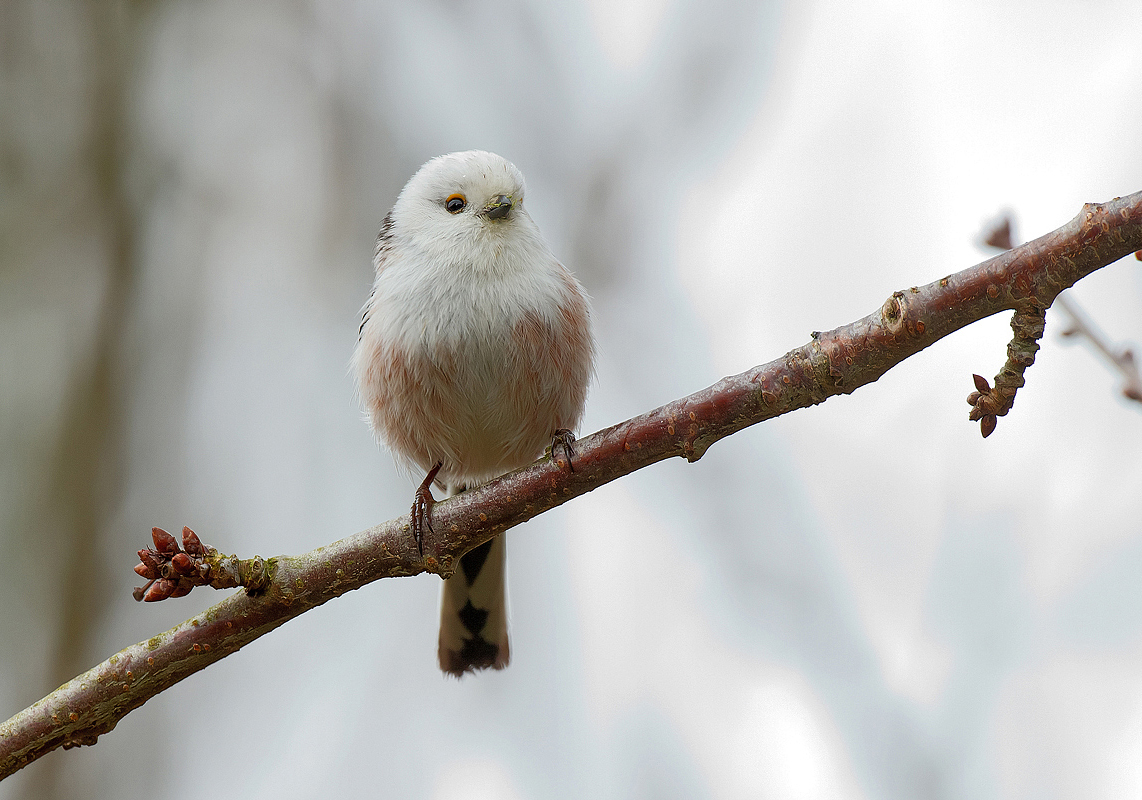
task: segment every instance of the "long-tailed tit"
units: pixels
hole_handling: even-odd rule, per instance
[[[411,525],[418,544],[430,519],[433,481],[452,494],[534,461],[553,440],[568,444],[582,414],[595,354],[588,300],[580,284],[552,253],[524,206],[524,179],[518,169],[503,158],[480,150],[443,155],[426,163],[407,183],[382,225],[374,253],[375,287],[365,307],[353,365],[371,428],[405,466],[428,474],[415,494]],[[443,588],[438,658],[441,669],[453,675],[488,667],[502,668],[510,661],[504,584],[505,546],[503,534],[466,554]]]

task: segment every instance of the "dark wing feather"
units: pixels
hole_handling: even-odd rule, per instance
[[[374,265],[377,266],[379,272],[380,261],[385,252],[391,249],[393,237],[393,213],[391,209],[383,219],[376,241],[374,251]]]
[[[392,249],[393,231],[393,215],[391,209],[383,220],[376,241],[374,250],[373,261],[376,273],[380,273],[384,266],[388,252]],[[361,324],[359,330],[359,342],[363,334],[363,329],[369,320],[375,291],[375,287],[363,309]]]

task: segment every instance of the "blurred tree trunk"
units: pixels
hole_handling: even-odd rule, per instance
[[[118,585],[104,573],[104,562],[77,558],[80,552],[90,553],[93,539],[100,540],[106,519],[120,495],[124,445],[124,410],[128,397],[122,358],[136,273],[134,220],[123,187],[123,153],[127,139],[124,104],[131,30],[130,5],[116,0],[103,0],[90,6],[93,87],[91,108],[92,122],[88,159],[95,196],[94,221],[99,227],[104,241],[107,274],[102,306],[92,335],[90,365],[73,375],[50,473],[48,498],[53,502],[62,535],[75,544],[62,553],[64,605],[56,653],[52,661],[51,683],[55,685],[87,666],[92,654],[88,640],[107,598],[108,587]]]
[[[81,128],[45,143],[35,135],[6,137],[14,160],[30,164],[45,158],[65,167],[54,183],[31,168],[16,171],[17,193],[36,201],[36,226],[22,230],[13,225],[12,238],[47,262],[54,273],[59,243],[73,237],[83,243],[71,251],[84,254],[75,263],[58,265],[58,273],[41,288],[54,290],[27,299],[45,305],[63,325],[64,359],[58,362],[69,372],[51,381],[63,392],[39,484],[27,496],[26,524],[12,526],[33,559],[51,563],[50,575],[23,575],[23,592],[40,593],[56,616],[55,639],[42,666],[42,689],[47,691],[91,665],[100,626],[118,582],[109,576],[105,559],[90,554],[105,552],[106,524],[121,498],[128,379],[123,358],[136,279],[136,224],[125,188],[124,156],[129,144],[127,101],[139,11],[136,5],[118,0],[36,7],[36,0],[4,5],[6,83],[24,90],[27,108],[78,101],[71,117]],[[24,786],[27,797],[43,798],[76,796],[60,779],[65,760],[46,760]],[[70,24],[74,51],[63,53],[48,46],[54,25]]]

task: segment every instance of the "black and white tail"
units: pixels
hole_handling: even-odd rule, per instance
[[[467,672],[486,668],[503,669],[510,660],[505,586],[506,549],[505,536],[501,534],[463,556],[453,576],[445,580],[442,595],[438,658],[440,667],[444,672],[458,677]]]

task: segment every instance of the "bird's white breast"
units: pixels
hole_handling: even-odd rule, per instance
[[[427,248],[396,240],[380,272],[354,361],[365,406],[375,431],[400,457],[424,470],[443,459],[442,481],[473,484],[529,462],[543,451],[556,427],[574,428],[581,414],[592,361],[586,302],[579,287],[536,234],[486,239],[477,248],[434,242]],[[569,318],[582,317],[582,331],[569,331]]]

